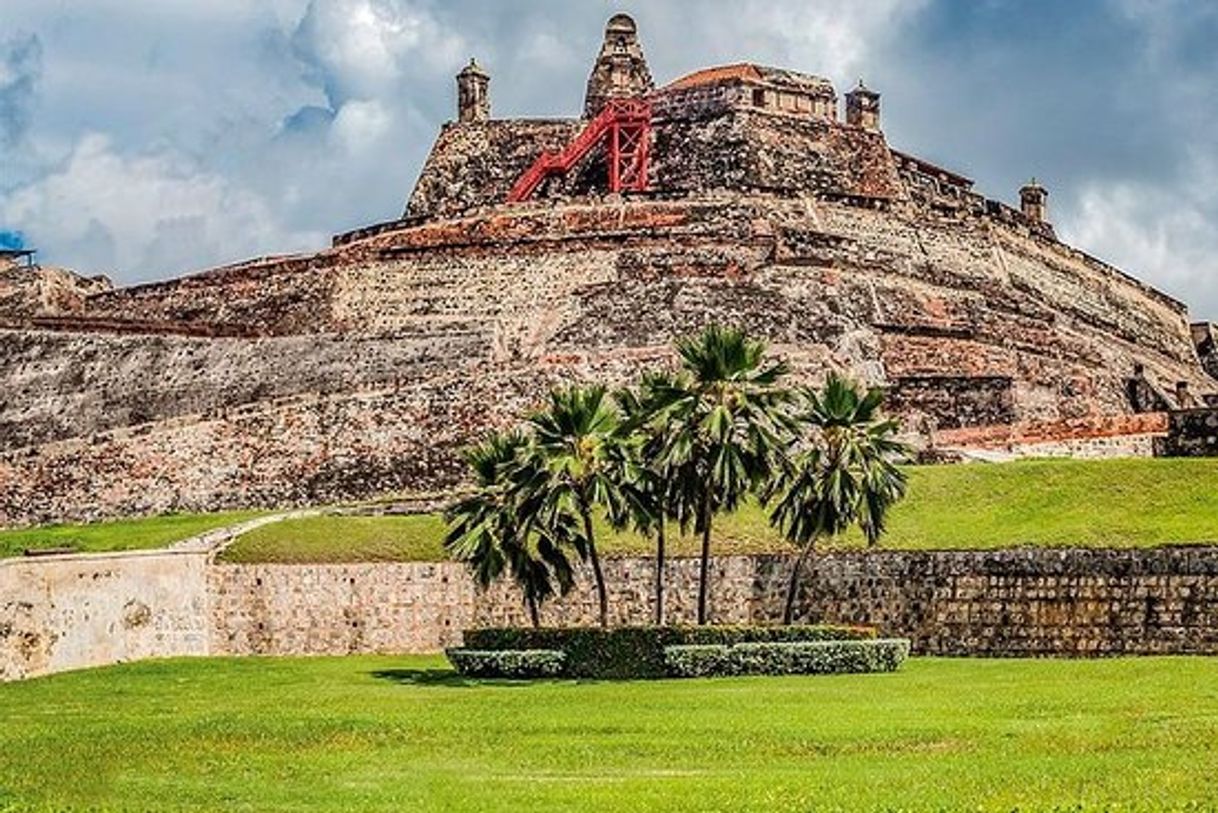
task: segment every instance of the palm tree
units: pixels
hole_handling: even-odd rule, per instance
[[[788,368],[783,362],[766,362],[764,343],[749,339],[739,329],[711,326],[699,334],[675,343],[683,372],[657,390],[656,398],[664,420],[669,421],[661,464],[673,475],[676,491],[673,497],[693,515],[695,530],[702,536],[697,618],[699,624],[706,624],[712,525],[715,513],[735,510],[739,503],[770,477],[776,454],[794,428],[787,409],[791,393],[779,385]]]
[[[522,484],[522,515],[553,534],[555,540],[574,546],[581,557],[591,563],[599,604],[600,626],[608,626],[608,598],[594,532],[593,511],[602,506],[612,515],[619,516],[626,512],[625,497],[619,483],[628,478],[622,471],[630,462],[621,449],[618,434],[619,416],[603,385],[562,387],[551,392],[548,406],[530,417],[529,422],[535,441],[527,482]]]
[[[853,525],[859,526],[872,548],[883,534],[888,510],[905,495],[906,476],[895,464],[906,457],[909,449],[894,438],[898,424],[880,415],[884,392],[876,387],[865,392],[835,373],[829,376],[821,392],[805,392],[808,408],[802,417],[814,431],[808,445],[785,462],[768,491],[777,497],[770,521],[801,549],[791,571],[784,610],[784,624],[791,624],[800,574],[818,539],[835,537]]]
[[[517,493],[518,483],[527,477],[529,438],[520,431],[495,433],[467,451],[465,456],[474,476],[476,489],[445,512],[450,527],[444,545],[454,557],[467,563],[478,585],[484,589],[508,572],[522,591],[533,627],[540,626],[539,605],[557,592],[566,593],[573,583],[572,569],[562,549],[561,538],[553,529],[534,527],[519,517]]]
[[[628,515],[611,518],[618,528],[630,525],[641,534],[655,536],[656,548],[653,610],[655,626],[663,626],[665,614],[665,597],[666,525],[669,520],[677,520],[683,528],[687,527],[688,514],[682,512],[682,501],[676,498],[674,472],[665,464],[664,454],[672,424],[667,419],[667,395],[679,386],[678,378],[664,371],[645,371],[637,390],[624,389],[618,392],[616,398],[624,419],[620,426],[622,446],[633,458],[632,477],[621,482],[628,506]]]

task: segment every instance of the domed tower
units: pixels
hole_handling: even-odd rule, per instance
[[[471,58],[469,64],[457,75],[458,97],[458,121],[463,123],[470,122],[486,122],[490,117],[489,75],[475,60]]]
[[[846,117],[848,125],[865,129],[876,131],[880,129],[880,94],[866,87],[861,78],[857,87],[846,95]]]
[[[1034,178],[1020,189],[1021,207],[1023,213],[1028,219],[1038,223],[1048,223],[1048,191]]]
[[[636,22],[629,15],[619,14],[612,17],[606,26],[604,43],[587,84],[585,107],[585,116],[589,118],[596,117],[608,99],[638,97],[653,91],[654,83],[639,41]]]

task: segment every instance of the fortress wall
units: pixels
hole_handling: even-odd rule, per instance
[[[215,565],[207,573],[208,588],[213,600],[209,621],[211,653],[218,655],[326,655],[364,653],[435,652],[460,644],[462,629],[472,625],[477,590],[461,564],[443,562],[360,564],[327,566]]]
[[[1202,408],[1195,408],[1173,412],[1170,416],[1170,434],[1160,441],[1159,452],[1173,456],[1218,457],[1218,406]]]
[[[242,335],[260,336],[315,333],[330,329],[331,272],[340,256],[337,252],[323,252],[313,255],[259,260],[166,281],[118,289],[89,297],[85,303],[84,315],[99,319],[208,325]]]
[[[44,266],[28,267],[22,263],[10,262],[0,259],[0,319],[25,318],[37,315],[54,315],[79,313],[83,310],[86,297],[110,290],[112,286],[106,277],[86,278],[68,270]]]
[[[882,135],[810,117],[771,114],[750,110],[717,111],[709,108],[662,112],[688,116],[681,119],[661,119],[654,130],[651,175],[653,187],[674,194],[726,190],[794,194],[813,189],[822,194],[892,200],[903,196],[899,175]]]
[[[0,400],[0,450],[29,446],[190,415],[210,415],[256,402],[297,395],[340,393],[390,386],[399,381],[420,379],[454,363],[490,356],[490,337],[459,326],[431,326],[408,337],[351,336],[342,338],[330,335],[257,339],[208,339],[163,335],[134,335],[40,331],[0,331],[0,366],[5,372],[6,393]]]
[[[352,323],[360,320],[365,331],[410,334],[417,331],[435,331],[453,324],[483,331],[495,347],[482,358],[540,354],[540,344],[554,324],[580,317],[577,290],[613,279],[616,252],[604,249],[539,253],[526,249],[510,253],[468,252],[459,254],[421,255],[371,262],[344,269],[336,280],[334,311],[339,320]]]
[[[793,193],[812,188],[835,195],[895,199],[904,195],[896,166],[881,134],[812,118],[725,108],[719,99],[702,105],[700,94],[685,92],[686,100],[659,99],[652,134],[650,157],[650,187],[675,195],[723,190]],[[560,152],[578,135],[585,123],[578,120],[507,119],[445,124],[426,161],[406,209],[407,217],[450,217],[503,204],[515,182],[544,151]],[[567,176],[548,179],[534,197],[603,195],[607,186],[603,161],[587,158]]]
[[[144,314],[222,324],[249,308],[258,330],[299,332],[259,339],[85,330],[0,331],[0,358],[7,385],[0,401],[0,525],[86,519],[167,511],[291,505],[367,498],[391,491],[443,488],[461,474],[455,452],[491,425],[517,420],[552,381],[590,378],[624,383],[645,366],[669,360],[671,340],[713,321],[742,325],[792,362],[798,381],[816,381],[827,368],[845,368],[869,382],[887,384],[910,427],[947,429],[1099,419],[1129,414],[1124,379],[1138,362],[1166,389],[1185,379],[1200,396],[1216,389],[1196,362],[1183,359],[1192,340],[1182,312],[1170,302],[1083,259],[1063,254],[1039,264],[1040,240],[966,220],[956,232],[940,224],[921,231],[897,212],[812,201],[741,198],[734,201],[539,207],[387,232],[341,249],[342,260],[290,260],[218,271],[206,276],[90,298],[119,321]],[[1091,292],[1085,312],[1066,303],[1081,287]]]
[[[466,473],[458,452],[489,427],[520,420],[552,385],[577,377],[624,381],[639,359],[626,355],[599,359],[565,359],[562,364],[489,370],[481,366],[457,365],[387,388],[327,395],[311,394],[261,401],[204,415],[193,415],[0,453],[0,527],[95,520],[120,516],[327,504],[397,493],[448,489]]]
[[[0,682],[69,670],[150,658],[202,655],[209,653],[209,601],[206,579],[206,554],[162,551],[30,559],[0,559]]]
[[[338,502],[354,498],[451,485],[463,472],[455,452],[467,442],[472,427],[483,427],[499,410],[522,407],[509,396],[480,402],[474,388],[455,387],[456,377],[406,385],[396,389],[324,397],[314,395],[251,404],[208,417],[194,416],[44,445],[35,451],[0,453],[0,527],[187,511],[205,512],[240,507],[279,507]]]

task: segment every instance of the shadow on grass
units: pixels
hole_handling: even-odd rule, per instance
[[[561,682],[553,679],[530,679],[472,678],[463,676],[451,669],[435,668],[437,669],[396,669],[378,670],[368,673],[373,678],[403,685],[453,687],[465,688],[485,686],[523,687],[537,684]]]

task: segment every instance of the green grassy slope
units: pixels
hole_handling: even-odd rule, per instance
[[[1213,810],[1218,800],[1218,659],[1169,659],[993,661],[913,659],[898,674],[682,681],[499,684],[462,681],[433,657],[355,657],[339,659],[264,659],[149,662],[0,686],[0,810],[325,811],[758,811],[1124,811]]]
[[[1028,545],[1146,546],[1179,543],[1218,542],[1218,460],[1133,460],[1103,461],[1028,461],[1005,464],[910,468],[910,497],[895,510],[884,547],[907,549],[993,548]],[[258,562],[426,561],[443,558],[443,520],[436,515],[419,516],[351,517],[324,516],[268,525],[245,536],[227,554],[229,561]],[[257,515],[254,511],[201,515],[181,515],[77,526],[63,526],[0,532],[0,557],[20,555],[23,549],[72,545],[86,551],[153,548]],[[760,507],[748,506],[736,514],[716,519],[716,550],[722,554],[786,550]],[[647,554],[652,543],[634,534],[614,534],[603,528],[603,547],[609,555]],[[674,555],[696,555],[696,539],[674,538]],[[859,545],[858,538],[847,538],[838,545]]]
[[[24,550],[69,547],[78,549],[82,552],[94,552],[159,548],[204,532],[235,524],[258,515],[259,512],[227,512],[201,515],[175,515],[74,526],[51,526],[29,529],[0,531],[0,558],[21,555]]]
[[[1173,543],[1218,542],[1218,460],[1130,460],[1102,461],[1029,461],[1001,464],[910,468],[909,498],[895,510],[883,547],[906,549],[998,548],[1023,545],[1146,546]],[[438,516],[357,518],[319,517],[266,526],[244,537],[228,552],[229,561],[320,562],[393,560],[433,560],[442,558],[443,523]],[[785,550],[782,540],[769,526],[763,509],[750,505],[736,514],[717,519],[716,550],[722,554]],[[634,534],[612,534],[605,528],[602,546],[608,554],[647,554],[652,543]],[[697,541],[688,537],[674,540],[675,555],[696,555]],[[861,540],[851,536],[838,544],[859,545]]]

